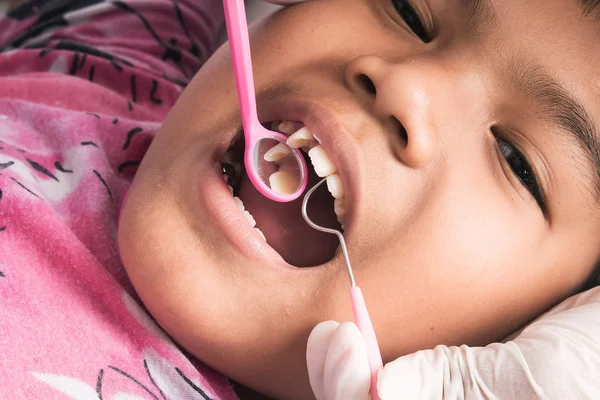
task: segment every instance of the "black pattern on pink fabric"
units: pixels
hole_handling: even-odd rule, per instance
[[[223,20],[220,0],[138,0],[116,1],[86,0],[29,0],[0,21],[0,299],[0,338],[0,353],[12,368],[0,368],[0,398],[61,398],[74,393],[87,393],[100,399],[111,399],[117,395],[162,400],[172,399],[237,400],[229,380],[183,353],[143,309],[120,260],[116,238],[119,212],[123,198],[159,126],[191,78],[214,49],[215,36]]]

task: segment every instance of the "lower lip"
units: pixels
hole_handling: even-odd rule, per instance
[[[229,189],[223,181],[221,174],[213,168],[206,166],[210,172],[203,174],[201,178],[196,180],[197,195],[204,208],[216,225],[241,254],[256,262],[274,267],[279,270],[298,271],[302,270],[287,263],[274,249],[270,247],[254,228],[246,221],[233,198]]]

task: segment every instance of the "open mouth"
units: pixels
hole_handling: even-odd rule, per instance
[[[287,263],[297,267],[315,266],[331,261],[339,244],[336,236],[313,230],[304,220],[301,214],[301,207],[303,196],[292,202],[280,203],[269,200],[257,191],[246,174],[243,161],[245,145],[243,132],[240,130],[231,143],[221,163],[224,180],[245,219]],[[308,185],[307,190],[320,181],[323,177],[327,177],[327,189],[319,190],[312,195],[307,208],[307,212],[313,221],[320,225],[337,229],[343,229],[346,217],[344,189],[336,168],[323,148],[309,130],[302,123],[293,121],[272,121],[262,124],[266,128],[288,136],[288,145],[295,148],[301,148],[307,161],[308,171]],[[280,146],[276,146],[265,154],[266,161],[278,161],[289,154]],[[286,182],[277,183],[285,186]]]

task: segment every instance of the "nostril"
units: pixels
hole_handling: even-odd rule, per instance
[[[360,86],[364,88],[371,94],[375,95],[376,93],[376,89],[375,85],[371,79],[366,75],[364,74],[360,74],[357,79]]]
[[[401,123],[400,126],[399,132],[400,136],[404,141],[405,143],[408,142],[408,137],[407,132],[403,125]]]
[[[399,135],[405,145],[408,143],[408,135],[406,130],[404,126],[397,118],[393,117],[392,116],[394,124]]]

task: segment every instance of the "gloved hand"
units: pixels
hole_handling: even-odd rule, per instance
[[[431,350],[425,350],[401,357],[387,364],[379,373],[377,387],[381,400],[415,399],[600,399],[600,286],[568,299],[537,319],[520,332],[515,334],[513,340],[481,347],[448,347],[440,345]],[[318,400],[358,400],[369,399],[370,376],[365,343],[357,327],[352,323],[339,324],[333,320],[317,324],[308,339],[307,362],[311,386]]]

